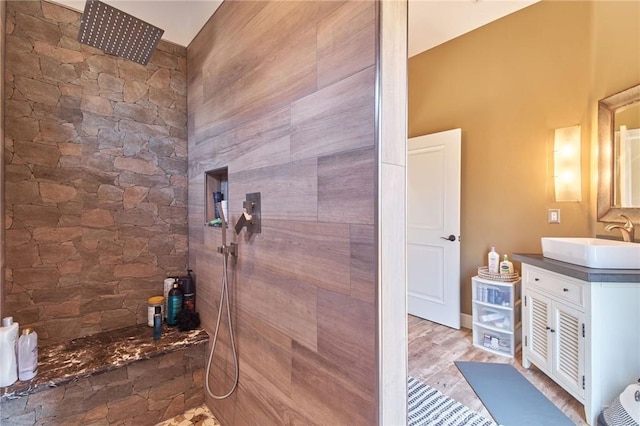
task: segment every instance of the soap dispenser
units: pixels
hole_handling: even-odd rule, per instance
[[[27,381],[32,379],[37,375],[38,365],[38,335],[32,328],[26,328],[22,330],[21,335],[18,340],[18,376],[20,381]]]

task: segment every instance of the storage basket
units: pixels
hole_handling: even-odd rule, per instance
[[[505,282],[511,282],[519,280],[519,273],[517,272],[510,273],[504,274],[496,273],[492,273],[488,271],[488,267],[484,266],[480,266],[482,267],[478,267],[478,276],[481,278],[494,281]]]

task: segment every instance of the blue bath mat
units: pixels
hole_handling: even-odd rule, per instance
[[[572,426],[573,422],[567,417],[522,375],[513,366],[508,364],[455,361],[456,365],[496,422],[505,426]]]

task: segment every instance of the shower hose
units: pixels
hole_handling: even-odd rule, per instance
[[[205,377],[205,382],[207,393],[213,398],[219,400],[229,397],[237,387],[239,375],[237,351],[235,346],[233,330],[231,319],[228,285],[228,254],[223,244],[223,268],[222,285],[218,315],[211,349],[207,365]],[[225,395],[216,395],[210,390],[209,381],[210,369],[217,341],[221,320],[223,307],[226,298],[226,313],[234,364],[235,374],[232,388]]]

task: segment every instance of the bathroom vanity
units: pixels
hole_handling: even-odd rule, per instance
[[[595,426],[598,413],[630,384],[640,380],[640,270],[595,269],[546,258],[538,254],[516,254],[513,259],[522,262],[522,360],[524,368],[528,368],[533,364],[546,374],[584,405],[587,423]]]

